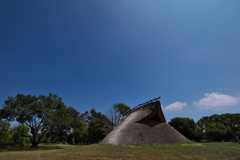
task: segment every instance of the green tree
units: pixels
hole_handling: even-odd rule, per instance
[[[25,136],[29,134],[30,128],[27,126],[23,124],[21,124],[17,126],[12,129],[13,137],[12,135],[13,144],[19,146],[23,146],[27,144],[27,143],[31,143],[29,138]]]
[[[73,119],[72,123],[72,127],[71,132],[68,136],[68,143],[71,144],[82,144],[86,141],[85,140],[87,134],[88,126],[86,122],[85,121],[84,117],[82,115],[78,115],[77,117]]]
[[[87,111],[82,114],[83,118],[84,116],[85,122],[89,124],[93,119],[101,115],[101,112],[96,112],[96,111],[93,107],[90,111],[90,112]]]
[[[32,145],[32,147],[37,147],[38,145],[41,141],[51,129],[55,123],[51,123],[55,112],[65,106],[61,98],[56,95],[54,95],[50,93],[48,96],[41,95],[37,96],[18,94],[14,97],[8,97],[8,100],[6,100],[4,105],[2,109],[0,111],[0,117],[1,119],[5,119],[9,121],[13,121],[15,120],[20,123],[26,125],[30,128],[30,135],[24,135],[30,138]]]
[[[10,129],[10,123],[2,120],[0,120],[0,129],[5,131],[9,131]]]
[[[238,137],[238,134],[237,134],[240,129],[240,113],[232,114],[226,113],[228,114],[222,114],[220,115],[216,114],[209,116],[202,117],[199,121],[198,119],[197,126],[200,127],[204,131],[206,139],[215,141],[219,141],[223,140],[228,141],[233,140],[231,141],[236,141],[236,137]],[[214,133],[216,134],[215,138],[213,134]]]
[[[88,133],[88,139],[90,143],[96,143],[100,142],[111,130],[110,123],[109,119],[104,115],[103,114],[99,115],[100,116],[94,118],[89,124]]]
[[[230,130],[232,131],[228,132],[228,133],[225,138],[225,141],[234,140],[236,140],[236,135],[237,137],[239,130],[240,132],[240,113],[233,114],[227,113],[228,114],[223,114],[219,115],[221,120],[221,123],[226,126],[230,127]]]
[[[67,142],[71,144],[76,143],[74,144],[82,143],[82,136],[86,131],[86,122],[84,121],[84,117],[75,109],[72,107],[63,107],[55,112],[54,112],[52,120],[50,122],[53,127],[50,130],[46,137],[52,141],[50,142],[56,142],[65,143]]]
[[[173,127],[179,132],[187,138],[191,140],[194,140],[199,141],[202,137],[203,134],[201,128],[198,128],[196,125],[195,121],[193,119],[187,118],[176,117],[172,119],[171,119],[169,123],[172,127]]]
[[[206,132],[206,137],[212,141],[220,141],[225,140],[225,137],[227,137],[231,131],[231,128],[229,126],[225,126],[225,125],[219,122],[209,122],[211,123],[207,123]]]
[[[7,121],[0,120],[0,148],[4,148],[11,143],[12,135],[10,131],[10,123],[6,122]]]
[[[107,112],[107,114],[106,114],[111,123],[111,128],[113,129],[117,127],[121,122],[126,115],[130,109],[131,108],[123,103],[117,103],[113,105]]]
[[[83,135],[84,139],[85,139],[84,143],[97,143],[101,141],[111,130],[110,122],[108,118],[100,112],[96,112],[94,108],[90,110],[90,112],[87,111],[83,114],[81,115],[85,118],[87,125],[88,123],[87,132],[87,133]]]
[[[77,117],[79,113],[73,108],[72,107],[68,107],[64,105],[65,106],[62,106],[53,112],[51,114],[51,119],[48,120],[43,126],[42,130],[44,130],[50,126],[49,131],[46,135],[46,139],[44,140],[49,140],[52,142],[66,143],[67,141],[68,134],[70,134],[72,127],[72,121]]]

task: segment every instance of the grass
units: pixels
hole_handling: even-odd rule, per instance
[[[0,151],[0,160],[9,160],[7,159],[16,160],[66,160],[76,160],[80,159],[85,160],[110,160],[114,159],[137,160],[146,160],[153,159],[151,160],[166,159],[202,159],[212,159],[210,160],[219,159],[225,159],[240,160],[240,145],[231,143],[222,142],[220,143],[193,143],[179,144],[163,145],[159,146],[155,145],[147,145],[143,146],[139,145],[129,146],[116,146],[99,144],[79,146],[75,145],[42,145],[39,149],[35,150],[8,151]]]
[[[38,148],[24,147],[10,146],[4,149],[0,149],[0,152],[13,151],[29,151],[44,150],[48,150],[59,149],[63,149],[61,146],[57,145],[42,145],[42,144],[37,147]]]

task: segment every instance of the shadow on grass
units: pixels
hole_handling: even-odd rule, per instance
[[[7,151],[34,151],[39,150],[37,151],[44,150],[51,150],[60,149],[64,149],[63,147],[54,145],[42,145],[40,146],[32,148],[34,147],[22,147],[10,146],[3,149],[0,149],[0,152]]]

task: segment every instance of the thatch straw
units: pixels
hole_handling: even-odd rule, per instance
[[[111,132],[103,139],[102,143],[107,144],[120,145],[153,144],[158,144],[181,143],[185,143],[188,139],[181,134],[172,127],[166,123],[165,118],[161,110],[160,101],[154,109],[149,108],[145,108],[137,110],[132,113],[125,118],[120,125]]]

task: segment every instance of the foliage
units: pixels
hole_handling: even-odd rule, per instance
[[[12,135],[10,131],[10,123],[9,123],[5,121],[0,120],[0,148],[4,148],[11,143]]]
[[[30,130],[30,129],[27,125],[21,124],[17,126],[12,129],[13,134],[12,138],[14,146],[15,145],[20,146],[24,146],[29,143],[31,143],[30,139],[28,139],[30,138],[25,136],[28,135]]]
[[[9,131],[5,131],[0,129],[0,148],[4,148],[11,143],[12,135]]]
[[[226,137],[230,137],[229,136],[231,129],[229,126],[225,126],[221,123],[217,122],[211,122],[207,124],[206,132],[205,133],[207,138],[213,141],[219,141],[219,142],[226,139]]]
[[[37,147],[40,142],[55,142],[76,144],[83,143],[93,143],[101,141],[110,131],[110,122],[107,117],[99,112],[96,112],[94,108],[90,112],[86,112],[83,114],[81,114],[72,107],[68,107],[63,103],[61,98],[56,95],[50,94],[47,96],[41,95],[37,96],[25,95],[19,94],[14,97],[8,97],[3,107],[0,111],[0,118],[5,119],[9,121],[17,121],[23,125],[21,125],[13,129],[13,143],[16,145],[22,146],[27,142],[26,136],[31,140],[32,147]],[[20,130],[24,127],[24,131]],[[30,128],[30,132],[26,129]]]
[[[79,126],[76,126],[76,121],[79,117],[80,115],[78,111],[71,107],[63,106],[51,114],[52,115],[52,119],[48,121],[47,122],[43,127],[43,129],[47,128],[48,126],[52,126],[49,130],[48,134],[46,136],[47,139],[50,139],[51,143],[52,142],[66,143],[68,140],[69,133],[70,134]]]
[[[85,135],[85,143],[97,143],[101,141],[111,130],[110,122],[108,118],[100,112],[96,112],[94,108],[90,110],[90,114],[89,112],[86,112],[83,114],[87,120],[88,126],[87,135]]]
[[[65,106],[61,98],[56,95],[54,95],[50,93],[48,96],[41,95],[37,96],[18,94],[14,97],[8,97],[8,100],[6,100],[4,105],[2,109],[0,111],[0,117],[1,119],[5,119],[9,121],[13,121],[15,120],[22,124],[24,124],[30,127],[30,131],[31,135],[24,135],[29,137],[31,141],[32,145],[32,147],[36,147],[51,129],[55,124],[52,119],[53,119],[55,115],[56,117],[55,112],[59,110]],[[64,115],[61,116],[64,117]]]
[[[71,132],[68,136],[67,141],[69,144],[81,144],[85,143],[85,139],[87,134],[88,126],[86,122],[85,123],[85,119],[82,115],[78,115],[78,116],[74,118],[71,125],[72,127]]]
[[[202,117],[199,121],[198,119],[197,126],[200,127],[204,131],[206,139],[207,139],[210,141],[223,141],[221,140],[228,141],[237,141],[238,133],[238,132],[240,129],[240,114],[231,114],[227,113],[229,114],[223,114],[219,115],[215,114],[211,116]]]
[[[90,112],[87,111],[82,114],[82,115],[84,118],[86,123],[88,124],[95,118],[101,115],[101,112],[96,112],[96,111],[93,107],[90,111]]]
[[[4,131],[9,131],[10,129],[10,123],[2,120],[0,120],[0,129]]]
[[[187,118],[176,117],[172,119],[171,119],[169,123],[172,127],[173,127],[179,132],[187,138],[191,140],[194,140],[199,141],[202,137],[203,133],[201,129],[202,128],[197,127],[195,121],[193,119]]]
[[[109,133],[111,129],[110,128],[110,124],[109,126],[110,122],[109,120],[105,115],[101,115],[97,117],[92,120],[89,125],[88,132],[89,142],[91,143],[95,143],[99,142]]]
[[[108,118],[111,122],[111,128],[113,129],[117,127],[121,122],[126,115],[127,113],[130,109],[131,108],[123,103],[117,103],[113,105],[107,112],[107,116]]]

